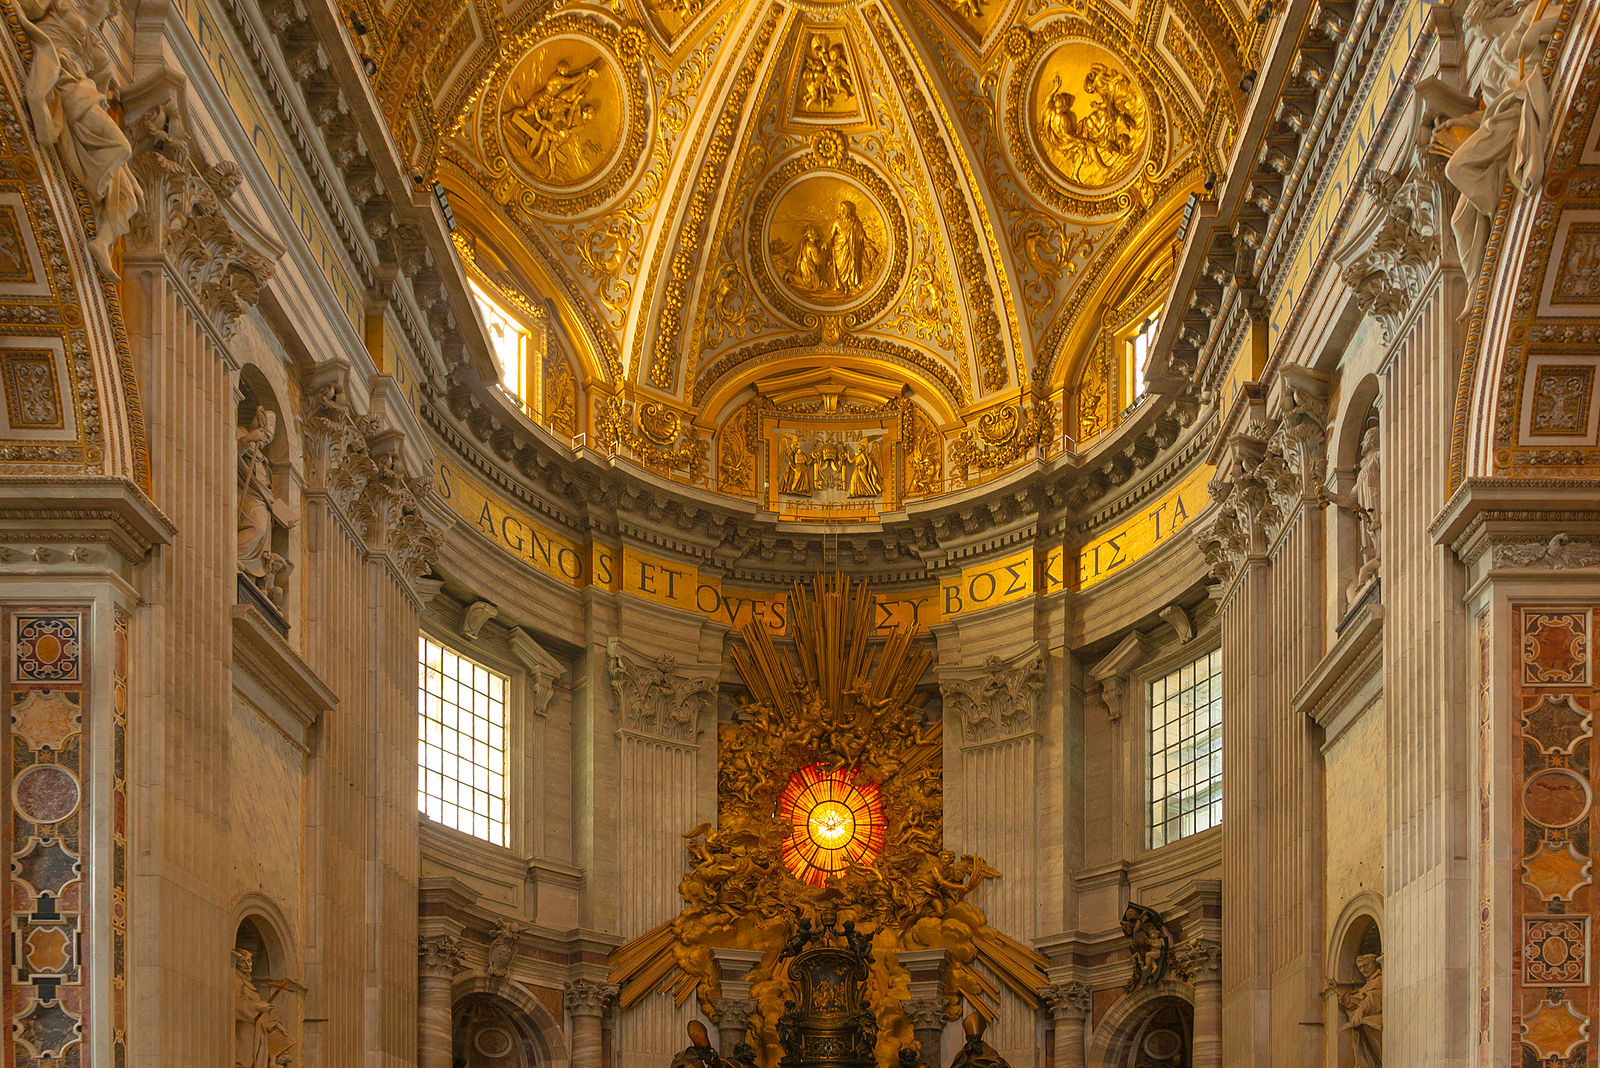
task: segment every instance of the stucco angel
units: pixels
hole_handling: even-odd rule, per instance
[[[133,153],[129,139],[108,110],[112,62],[98,33],[109,12],[108,0],[12,0],[21,25],[34,50],[27,76],[25,93],[36,136],[42,145],[57,147],[68,173],[86,188],[95,215],[95,232],[88,246],[99,269],[110,278],[118,279],[110,254],[113,243],[128,232],[132,217],[143,207],[143,191],[128,165]]]

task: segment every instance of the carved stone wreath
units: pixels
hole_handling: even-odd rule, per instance
[[[1135,205],[1130,187],[1142,179],[1149,183],[1159,176],[1169,151],[1166,108],[1148,69],[1134,59],[1140,51],[1112,27],[1066,17],[1031,31],[1015,55],[1007,88],[1004,119],[1008,152],[1034,191],[1055,209],[1074,218],[1116,215]],[[1102,191],[1073,191],[1040,158],[1030,126],[1034,84],[1057,47],[1072,47],[1073,42],[1086,42],[1107,50],[1123,62],[1137,86],[1145,105],[1147,130],[1140,163],[1127,169]]]
[[[838,332],[859,328],[881,315],[889,306],[903,283],[908,255],[909,233],[904,209],[886,181],[877,172],[860,161],[846,157],[826,164],[816,152],[809,152],[790,160],[767,178],[752,207],[747,243],[750,270],[762,295],[775,310],[803,328],[820,330],[825,340],[836,340]],[[807,306],[799,302],[785,285],[773,276],[766,247],[773,211],[781,196],[804,178],[820,175],[842,178],[865,189],[880,208],[888,230],[889,248],[882,252],[889,260],[876,285],[858,302],[833,310]]]
[[[648,88],[642,56],[637,44],[638,27],[619,28],[606,21],[587,15],[564,14],[532,26],[507,42],[501,52],[503,58],[489,78],[478,108],[478,139],[490,164],[490,180],[486,183],[497,200],[541,215],[580,216],[598,210],[622,192],[633,172],[648,159]],[[512,161],[500,108],[508,81],[531,52],[543,45],[566,39],[593,49],[622,88],[623,129],[606,162],[589,178],[571,189],[537,183],[524,167]]]

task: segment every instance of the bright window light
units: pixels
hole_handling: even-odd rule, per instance
[[[494,355],[499,366],[502,384],[526,404],[531,400],[526,394],[529,382],[528,359],[530,334],[510,313],[475,283],[471,283],[471,290],[478,310],[492,343]]]
[[[1150,798],[1149,843],[1153,849],[1220,824],[1222,816],[1221,658],[1218,649],[1149,684],[1150,734]]]
[[[507,678],[423,636],[419,637],[419,810],[429,819],[497,845],[507,845],[505,765]]]

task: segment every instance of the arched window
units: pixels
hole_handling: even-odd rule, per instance
[[[490,338],[504,388],[516,396],[531,417],[537,418],[534,402],[535,398],[534,361],[530,358],[532,335],[522,322],[474,281],[470,285],[477,308]]]
[[[1133,407],[1142,398],[1145,388],[1145,375],[1148,368],[1152,345],[1159,327],[1159,318],[1154,310],[1149,313],[1137,318],[1123,338],[1124,353],[1123,360],[1124,379],[1122,384],[1123,410]]]

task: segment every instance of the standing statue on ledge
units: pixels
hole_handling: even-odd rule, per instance
[[[1378,574],[1380,562],[1378,537],[1381,528],[1380,501],[1380,438],[1378,425],[1371,425],[1365,431],[1361,440],[1361,455],[1353,487],[1349,493],[1335,493],[1326,495],[1329,501],[1353,513],[1360,523],[1360,539],[1361,565],[1346,589],[1346,607],[1354,605],[1358,596]]]
[[[1330,981],[1323,990],[1335,993],[1346,1020],[1340,1027],[1341,1032],[1351,1032],[1353,1044],[1364,1068],[1382,1068],[1383,983],[1381,958],[1375,954],[1359,954],[1354,964],[1363,977],[1363,982],[1343,984]]]
[[[142,207],[143,193],[129,166],[133,146],[108,109],[112,61],[98,35],[109,12],[109,0],[12,0],[22,28],[34,50],[24,89],[36,136],[43,147],[57,146],[68,173],[86,188],[94,214],[95,232],[88,245],[97,266],[110,279],[119,280],[111,259],[111,244],[128,232],[131,219]]]
[[[274,495],[271,469],[266,456],[266,448],[274,438],[276,430],[276,414],[268,408],[258,406],[252,425],[236,429],[240,478],[238,522],[238,566],[259,588],[276,602],[280,599],[278,574],[287,568],[287,562],[273,553],[271,543]]]

